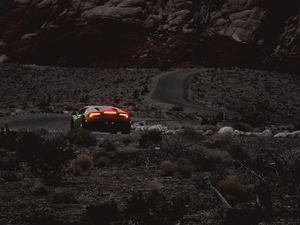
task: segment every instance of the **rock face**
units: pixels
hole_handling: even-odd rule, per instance
[[[136,67],[140,66],[157,67],[204,65],[234,65],[252,67],[269,66],[287,69],[298,70],[300,57],[300,3],[296,0],[292,0],[284,3],[278,0],[270,1],[264,0],[130,0],[15,0],[13,5],[0,14],[0,43],[6,43],[5,47],[0,47],[0,55],[6,55],[12,61],[18,62],[56,65],[99,66],[125,66]]]

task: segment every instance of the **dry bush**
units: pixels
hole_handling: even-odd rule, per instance
[[[225,146],[225,150],[228,151],[233,158],[239,160],[244,160],[248,161],[250,158],[250,156],[248,152],[244,150],[240,144],[238,143],[232,142],[234,143],[228,144],[229,145]]]
[[[201,170],[207,171],[216,169],[216,168],[222,164],[230,164],[228,163],[232,162],[232,158],[230,154],[226,151],[221,150],[217,149],[201,149],[202,152],[206,158],[206,159],[202,161],[200,165],[199,165]]]
[[[176,164],[170,161],[171,160],[165,160],[167,161],[163,161],[161,164],[161,170],[163,174],[163,175],[168,176],[173,176],[175,173],[177,169],[177,168]]]
[[[200,129],[204,131],[211,130],[215,132],[216,130],[217,132],[217,126],[213,125],[205,124],[207,125],[201,125]]]
[[[101,168],[105,167],[109,165],[111,161],[108,157],[104,156],[101,157],[100,156],[97,160],[96,158],[94,165],[99,168]]]
[[[136,153],[137,153],[141,150],[134,148],[124,148],[126,149],[119,150],[117,151],[117,155],[123,158],[126,158],[136,155]]]
[[[218,185],[222,194],[224,195],[227,200],[233,204],[235,204],[239,202],[243,202],[248,200],[251,194],[246,187],[241,181],[239,177],[233,176],[229,176],[222,180]]]
[[[104,148],[106,151],[115,151],[117,149],[114,143],[109,139],[106,139],[104,140],[100,143],[100,147]]]
[[[228,134],[218,134],[215,138],[213,142],[213,145],[216,147],[222,147],[226,145],[231,144],[235,141],[234,140],[232,136]]]
[[[88,131],[88,130],[81,128],[78,128],[71,130],[68,134],[70,142],[73,144],[75,144],[81,146],[93,146],[96,144],[96,140],[95,136]]]
[[[86,171],[90,169],[93,165],[93,158],[91,156],[84,154],[79,154],[72,162],[72,167],[74,171],[78,172],[82,171]]]
[[[231,135],[227,134],[218,134],[213,138],[208,140],[202,141],[202,144],[207,147],[212,148],[222,148],[228,145],[235,143],[235,141],[233,137]]]
[[[150,183],[150,187],[151,191],[158,192],[156,193],[161,193],[161,190],[163,186],[159,181],[157,178],[154,178]]]
[[[16,153],[17,159],[21,162],[25,162],[29,165],[30,169],[34,176],[41,177],[45,183],[54,184],[59,183],[65,171],[64,169],[69,161],[73,156],[73,150],[69,144],[68,139],[64,134],[60,133],[50,135],[45,137],[35,132],[29,131],[23,131],[19,133],[19,137],[16,144]]]
[[[190,160],[183,158],[179,159],[176,163],[177,169],[180,174],[186,177],[190,177],[192,174],[194,167],[193,162],[190,161]]]
[[[122,143],[126,146],[128,145],[133,141],[129,135],[126,135],[121,138]]]
[[[42,196],[46,195],[51,194],[51,190],[45,185],[41,183],[35,183],[33,187],[32,188],[31,193],[32,191],[32,195],[41,196]]]
[[[126,201],[125,205],[125,209],[123,213],[125,217],[126,224],[154,225],[172,225],[178,223],[183,217],[187,212],[186,206],[190,200],[186,197],[176,196],[167,196],[162,193],[154,191],[148,193],[140,191],[135,193]]]
[[[140,138],[139,143],[140,146],[145,148],[146,147],[150,147],[148,146],[160,144],[162,140],[162,136],[161,132],[155,131],[148,131],[144,133],[143,133]]]
[[[183,127],[183,135],[187,137],[197,137],[198,134],[195,128],[191,126],[185,126],[187,127]]]

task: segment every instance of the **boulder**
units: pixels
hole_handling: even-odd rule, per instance
[[[0,56],[0,64],[5,63],[9,60],[8,56],[4,54]]]
[[[221,134],[234,135],[234,129],[231,127],[223,127],[219,129],[218,134]]]
[[[90,19],[93,18],[100,18],[122,19],[135,18],[140,17],[138,16],[142,14],[142,8],[140,7],[117,7],[99,6],[95,8],[93,8],[82,13],[81,17],[84,18]]]

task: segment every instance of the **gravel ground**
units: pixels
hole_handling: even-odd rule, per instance
[[[30,173],[26,164],[22,163],[18,169],[14,170],[5,167],[0,174],[4,179],[0,177],[0,223],[8,225],[33,225],[50,220],[52,225],[83,225],[82,219],[85,218],[88,207],[102,204],[106,202],[116,202],[119,208],[122,208],[133,193],[140,191],[147,193],[158,189],[169,201],[176,196],[187,199],[186,208],[187,212],[181,220],[180,224],[223,224],[226,219],[224,206],[218,197],[204,182],[204,178],[208,176],[215,187],[220,188],[220,182],[229,176],[237,176],[244,186],[238,186],[237,193],[241,189],[250,194],[246,200],[242,198],[234,203],[231,196],[222,192],[235,208],[251,210],[255,210],[255,192],[251,186],[259,185],[258,178],[246,169],[236,163],[228,152],[231,145],[225,143],[218,147],[207,147],[207,143],[215,138],[192,134],[169,136],[163,136],[162,144],[151,145],[145,148],[138,146],[141,133],[135,131],[129,135],[112,135],[96,133],[97,145],[93,147],[75,147],[76,154],[83,153],[92,156],[95,161],[100,157],[104,157],[109,160],[103,167],[94,166],[88,171],[77,174],[69,170],[64,176],[61,184],[54,186],[43,186],[42,190],[47,189],[47,193],[37,194],[37,186],[41,181]],[[275,161],[267,157],[269,153],[281,154],[284,159],[291,160],[284,151],[299,151],[300,139],[294,138],[275,139],[271,138],[259,139],[255,137],[234,138],[235,142],[251,156],[248,160],[242,162],[257,173],[268,171],[252,165],[264,165]],[[273,206],[273,213],[270,219],[259,219],[268,222],[263,224],[290,224],[298,224],[300,217],[296,212],[300,209],[297,200],[299,196],[294,189],[288,189],[288,185],[282,181],[283,169],[278,176],[274,173],[264,175],[270,184]],[[185,158],[193,161],[194,167],[191,177],[186,177],[177,172],[172,176],[164,176],[160,167],[161,163],[165,160],[171,160],[175,162],[181,158]],[[14,159],[13,151],[1,150],[0,161],[2,168],[6,158]],[[116,148],[113,152],[101,147],[102,141],[109,138]],[[201,154],[212,157],[213,161],[201,161]],[[213,163],[217,166],[204,169],[203,163]],[[59,202],[53,201],[59,193],[65,193]],[[9,172],[10,179],[2,175]],[[70,197],[75,202],[69,202]],[[125,144],[124,140],[131,140]],[[233,222],[229,224],[240,224]],[[155,150],[155,146],[160,148]],[[266,164],[258,164],[262,162]]]
[[[212,69],[202,73],[192,78],[192,99],[196,102],[222,107],[226,107],[230,110],[240,112],[246,120],[257,120],[260,124],[259,120],[283,123],[290,123],[295,124],[300,122],[300,76],[296,76],[295,74],[287,74],[272,72],[244,69],[233,68],[231,69]]]
[[[148,92],[148,86],[152,77],[158,73],[158,70],[148,69],[108,69],[104,70],[85,68],[65,68],[51,67],[32,65],[14,65],[0,65],[0,80],[1,106],[0,116],[5,116],[26,113],[51,112],[55,113],[70,112],[77,110],[86,105],[114,105],[138,114],[148,109],[149,107],[140,103]]]

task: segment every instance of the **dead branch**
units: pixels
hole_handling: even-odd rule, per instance
[[[225,205],[226,209],[233,209],[233,208],[228,202],[225,198],[218,190],[218,189],[213,186],[208,177],[205,177],[204,180],[205,182],[210,188],[211,189],[216,193],[223,203]]]

